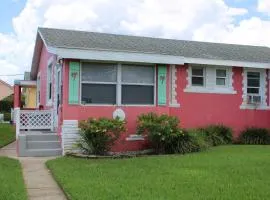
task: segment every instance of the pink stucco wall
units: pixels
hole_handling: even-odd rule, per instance
[[[47,91],[47,78],[48,74],[47,73],[48,63],[51,58],[52,58],[53,63],[55,63],[55,58],[56,58],[53,54],[49,53],[44,45],[43,45],[41,54],[40,59],[38,72],[40,73],[40,105],[44,106],[44,109],[50,109],[51,107],[52,106],[47,106],[47,101],[46,97]],[[54,87],[52,87],[52,97],[53,99],[54,91]],[[53,80],[53,86],[54,84],[54,78]],[[54,73],[53,71],[53,73],[52,76]]]
[[[187,84],[187,79],[186,81],[187,73],[187,66],[177,66],[177,99],[180,104],[180,108],[170,108],[170,114],[174,115],[179,117],[181,121],[181,125],[186,128],[192,128],[212,124],[217,124],[221,123],[225,125],[229,126],[233,128],[235,132],[235,136],[239,134],[242,129],[248,126],[254,126],[261,127],[270,128],[270,110],[258,110],[240,109],[240,105],[242,104],[242,79],[243,81],[242,72],[243,68],[239,67],[233,67],[233,84],[234,90],[236,90],[238,94],[218,94],[196,93],[188,93],[183,91]]]
[[[187,128],[191,128],[203,126],[211,124],[217,124],[221,123],[233,128],[235,132],[235,136],[238,135],[241,130],[247,126],[254,126],[270,128],[269,118],[270,116],[270,111],[264,110],[241,110],[240,106],[242,102],[242,67],[233,67],[233,86],[237,93],[238,94],[220,94],[188,93],[183,91],[187,84],[187,66],[177,66],[177,100],[181,108],[169,107],[169,76],[167,76],[167,106],[106,106],[72,105],[68,105],[68,61],[65,61],[64,70],[63,107],[62,120],[82,120],[91,117],[112,117],[113,111],[117,108],[122,108],[126,115],[128,133],[123,134],[118,142],[114,147],[113,150],[118,151],[127,151],[138,150],[146,148],[147,144],[146,142],[136,141],[126,141],[126,137],[130,134],[135,134],[136,128],[136,121],[138,114],[150,112],[165,113],[179,117],[182,127]]]

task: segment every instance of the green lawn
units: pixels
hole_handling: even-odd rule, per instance
[[[121,199],[125,200],[134,199],[158,200],[173,199],[181,199],[185,200],[190,199],[208,199],[215,200],[219,199],[238,200],[257,200],[269,199],[270,195],[270,146],[226,146],[216,147],[204,152],[185,155],[154,156],[117,160],[88,160],[68,157],[64,157],[53,160],[47,162],[47,165],[54,175],[56,179],[63,188],[71,200],[101,199]]]
[[[15,131],[15,127],[9,124],[6,124],[0,123],[0,148],[14,141],[15,141],[16,135]]]
[[[27,199],[27,195],[22,176],[22,173],[20,164],[18,160],[13,159],[5,157],[0,157],[0,199],[3,200],[25,200]]]

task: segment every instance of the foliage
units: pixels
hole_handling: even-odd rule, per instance
[[[248,127],[250,128],[247,128],[241,132],[239,138],[238,137],[238,142],[242,144],[270,144],[270,135],[269,130],[268,130],[264,128]]]
[[[192,141],[193,141],[193,145],[197,152],[198,151],[202,151],[208,149],[211,145],[212,147],[212,142],[208,141],[205,133],[204,133],[202,129],[192,129],[188,130],[188,132],[190,136]]]
[[[15,127],[9,124],[0,123],[0,148],[7,145],[8,144],[14,141],[15,141],[16,135],[15,131]]]
[[[129,159],[103,159],[95,160],[67,157],[61,157],[46,163],[49,168],[58,182],[71,199],[105,199],[132,200],[139,199],[150,200],[179,199],[188,200],[192,199],[197,200],[204,200],[208,199],[217,200],[264,200],[269,199],[270,194],[269,185],[270,162],[269,155],[269,147],[266,146],[230,145],[213,148],[208,151],[192,154],[187,154],[183,156],[174,155],[141,157]]]
[[[183,154],[198,151],[200,149],[194,137],[190,136],[187,131],[179,127],[179,121],[177,117],[169,116],[164,114],[160,115],[160,116],[154,113],[146,113],[148,114],[143,114],[138,117],[137,122],[137,134],[143,135],[147,135],[150,142],[156,153],[179,153]]]
[[[228,144],[232,143],[233,138],[232,135],[232,129],[223,125],[210,125],[202,128],[200,128],[200,132],[201,131],[203,135],[204,134],[206,141],[213,146],[223,145],[224,144]]]
[[[103,155],[104,154],[108,151],[117,139],[119,138],[120,134],[126,130],[125,125],[125,121],[123,121],[117,118],[118,119],[98,118],[100,119],[90,118],[87,120],[81,121],[79,126],[81,130],[81,138],[78,144],[79,147],[84,153],[89,154]]]
[[[0,101],[0,112],[10,112],[11,110],[12,107],[13,109],[13,95],[11,95],[5,98]]]
[[[9,112],[5,112],[4,115],[4,121],[8,121],[7,122],[11,121],[11,113]]]

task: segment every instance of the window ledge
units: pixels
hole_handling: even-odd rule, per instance
[[[142,135],[138,135],[134,134],[132,135],[128,135],[130,136],[126,137],[126,141],[144,141],[145,140],[143,136]]]
[[[270,110],[270,106],[263,105],[259,105],[255,106],[257,105],[246,104],[242,104],[240,107],[240,109],[244,109],[242,110],[246,109],[253,110]]]
[[[188,87],[184,89],[184,92],[195,93],[205,93],[222,94],[236,94],[237,92],[231,88],[215,88],[199,87]]]

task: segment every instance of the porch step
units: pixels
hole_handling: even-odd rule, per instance
[[[60,148],[56,149],[28,149],[27,151],[27,155],[24,156],[31,157],[43,157],[58,156],[62,155],[62,149]]]
[[[55,133],[50,132],[46,132],[38,133],[29,131],[28,133],[26,132],[23,134],[19,135],[18,142],[18,152],[19,156],[26,157],[35,157],[58,156],[62,155],[61,143],[60,143],[58,135]]]
[[[29,141],[58,141],[58,135],[56,134],[47,134],[43,133],[45,134],[27,134],[26,136],[26,140]]]
[[[27,141],[27,149],[57,149],[61,148],[60,142],[58,141]]]

